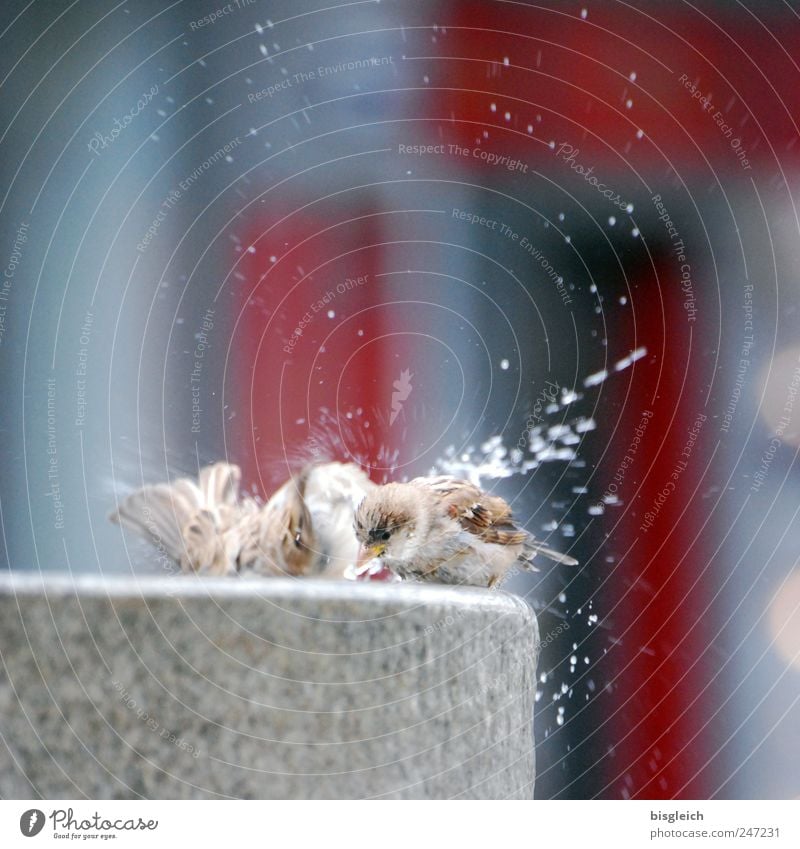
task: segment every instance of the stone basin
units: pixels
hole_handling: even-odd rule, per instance
[[[517,596],[473,588],[297,579],[234,579],[97,577],[11,572],[0,578],[0,798],[532,798],[535,773],[533,719],[538,637],[534,612]]]

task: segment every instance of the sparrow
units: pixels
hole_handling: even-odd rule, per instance
[[[577,565],[577,561],[543,545],[514,521],[511,509],[505,500],[485,492],[469,482],[448,476],[416,478],[407,483],[392,483],[377,487],[367,494],[356,510],[354,528],[361,546],[359,565],[376,557],[401,578],[444,583],[495,587],[515,564],[533,570],[532,559],[539,554],[566,565]]]
[[[178,564],[183,572],[213,575],[317,576],[338,577],[357,560],[358,544],[352,529],[352,516],[356,506],[374,485],[362,470],[353,464],[331,463],[307,466],[297,475],[287,480],[264,505],[256,498],[240,493],[241,472],[238,466],[222,461],[200,470],[197,482],[184,477],[172,483],[146,486],[127,497],[109,519],[150,539],[162,554]]]

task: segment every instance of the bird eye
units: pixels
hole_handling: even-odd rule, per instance
[[[385,531],[381,536],[381,540],[386,541],[390,539],[391,534],[389,531]]]

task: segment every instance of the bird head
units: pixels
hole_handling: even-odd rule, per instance
[[[419,541],[427,528],[427,524],[420,494],[415,488],[405,484],[389,484],[376,489],[364,498],[356,511],[354,529],[361,547],[358,560],[359,566],[376,557],[381,557],[385,560],[406,560],[413,556],[419,546]]]

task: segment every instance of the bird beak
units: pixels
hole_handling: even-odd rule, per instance
[[[376,557],[379,557],[384,551],[386,547],[385,544],[374,544],[376,545],[368,546],[362,545],[359,550],[356,565],[357,571],[361,570],[365,564]]]

